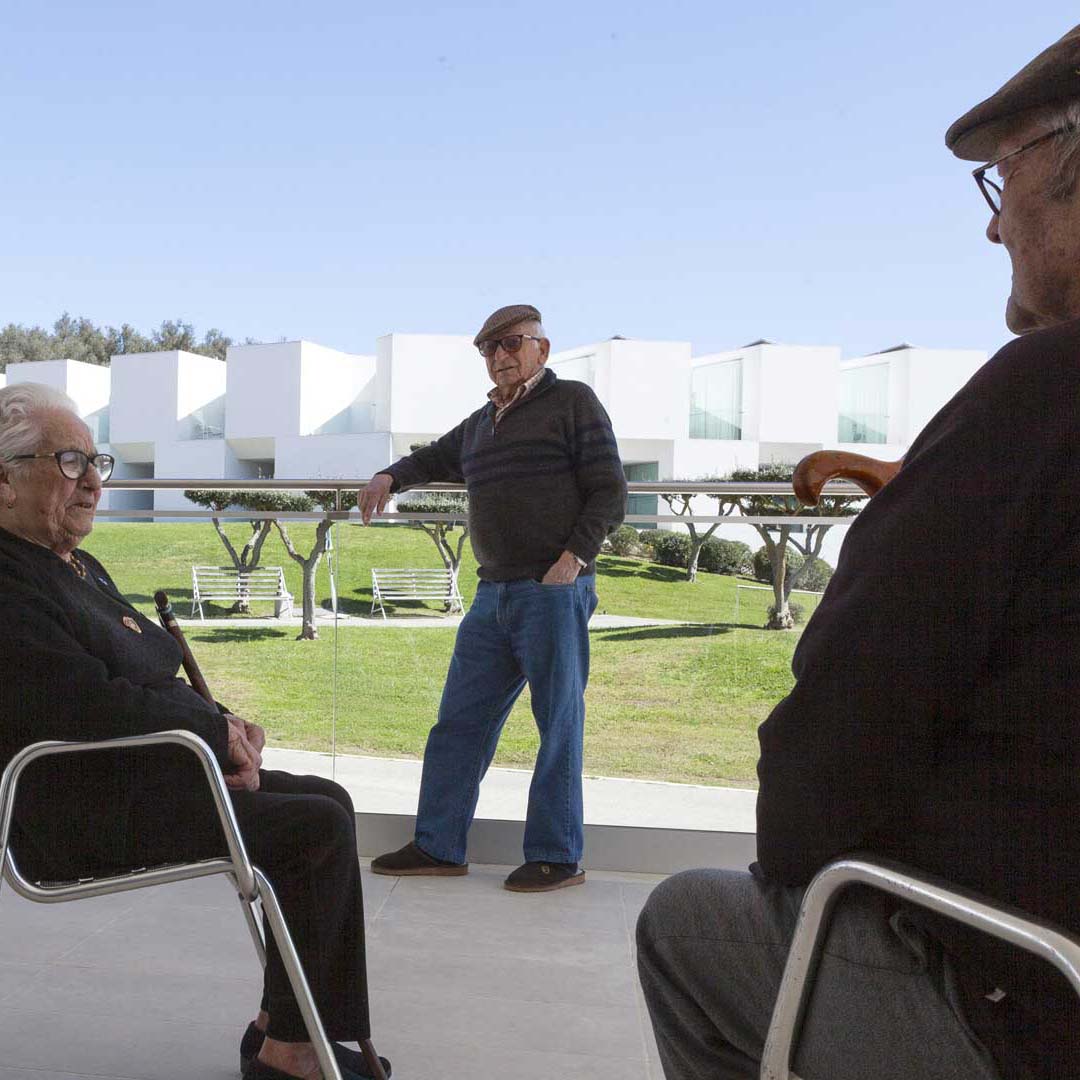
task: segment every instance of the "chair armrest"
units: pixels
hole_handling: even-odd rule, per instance
[[[864,884],[953,919],[1031,952],[1057,967],[1080,997],[1080,942],[1054,925],[930,875],[923,874],[896,862],[855,854],[828,864],[814,877],[804,894],[766,1040],[760,1075],[763,1080],[789,1080],[793,1052],[824,931],[839,893],[850,884]]]
[[[98,741],[41,741],[25,747],[11,759],[0,778],[0,874],[4,869],[18,781],[25,768],[39,758],[63,754],[86,753],[103,750],[134,749],[158,745],[176,745],[186,748],[197,756],[203,769],[223,830],[230,857],[234,865],[239,889],[246,896],[256,895],[256,885],[254,871],[242,839],[222,772],[213,751],[201,737],[191,732],[180,729]]]

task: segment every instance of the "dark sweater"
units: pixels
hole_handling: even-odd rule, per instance
[[[495,406],[490,402],[441,438],[382,471],[394,478],[393,492],[432,482],[464,482],[467,488],[470,535],[481,579],[499,581],[543,576],[566,549],[586,562],[583,573],[594,573],[594,561],[606,536],[624,520],[627,488],[610,420],[592,390],[583,383],[559,380],[548,370],[537,387],[494,424]]]
[[[22,747],[41,739],[96,740],[180,728],[205,738],[223,765],[227,763],[227,723],[217,711],[176,676],[182,659],[179,646],[171,636],[124,601],[104,568],[90,554],[76,553],[89,572],[85,581],[51,551],[0,531],[0,768]],[[169,786],[205,783],[193,755],[180,749],[165,747],[136,752],[112,752],[38,760],[24,775],[16,818],[22,853],[41,871],[50,868],[49,857],[55,847],[77,837],[88,871],[123,864],[125,821],[135,801],[150,792],[167,799]],[[136,633],[122,619],[134,620],[142,632]]]
[[[899,859],[1080,932],[1080,352],[1080,320],[1015,340],[995,355],[933,419],[912,446],[898,475],[867,506],[850,528],[835,574],[794,655],[795,688],[760,728],[757,859],[768,880],[803,885],[828,859],[856,848]],[[1019,1046],[1037,1063],[1035,1075],[1080,1076],[1080,1012],[1055,975],[1026,955],[932,918],[928,923],[960,962],[979,1030],[1004,1057],[1001,1030],[1030,1009],[1043,1017],[1041,1033],[1029,1014]],[[1005,1007],[983,1018],[982,994],[996,986],[1010,994]]]

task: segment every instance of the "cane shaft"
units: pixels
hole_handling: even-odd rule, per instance
[[[154,597],[159,619],[164,629],[177,641],[182,653],[182,664],[192,688],[209,703],[216,707],[216,703],[173,612],[171,604],[163,591],[157,591]]]

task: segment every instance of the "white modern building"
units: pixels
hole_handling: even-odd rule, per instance
[[[187,478],[208,484],[222,478],[365,478],[407,452],[412,444],[436,438],[482,404],[490,385],[483,362],[466,336],[391,334],[377,340],[374,355],[348,354],[305,341],[231,347],[226,362],[178,351],[115,356],[110,369],[66,360],[10,364],[0,382],[39,381],[64,389],[75,400],[100,444],[117,457],[117,478]],[[690,342],[613,339],[552,354],[548,365],[560,376],[591,385],[611,415],[629,480],[710,479],[766,462],[793,462],[816,448],[845,448],[885,458],[899,458],[928,420],[987,359],[983,352],[898,346],[873,355],[842,361],[839,348],[777,344],[762,340],[728,352],[693,357]],[[187,505],[180,492],[110,492],[110,507],[168,510]],[[635,496],[630,512],[654,513],[656,498]]]

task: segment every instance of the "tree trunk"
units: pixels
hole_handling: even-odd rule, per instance
[[[790,534],[787,526],[781,526],[779,542],[773,540],[766,530],[759,530],[765,539],[766,545],[770,560],[774,598],[774,607],[764,628],[771,630],[786,630],[794,628],[794,619],[790,611],[788,600],[789,590],[785,589],[787,543]]]
[[[317,567],[325,551],[326,536],[332,525],[330,518],[324,518],[316,525],[315,540],[311,553],[305,557],[298,553],[285,527],[276,518],[274,521],[289,556],[302,567],[302,628],[297,640],[317,640],[318,632],[314,622],[315,600],[315,582]]]

